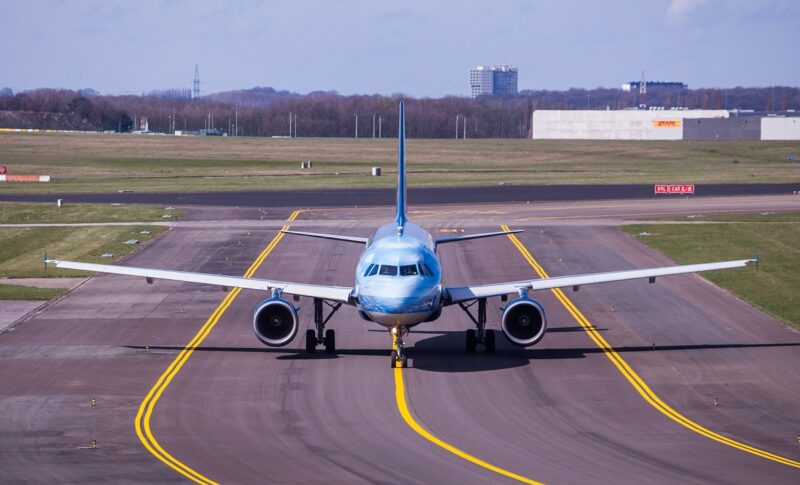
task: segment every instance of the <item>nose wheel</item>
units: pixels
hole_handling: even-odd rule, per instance
[[[393,340],[395,349],[391,351],[390,362],[391,368],[407,368],[407,359],[404,347],[403,336],[407,334],[409,330],[404,327],[395,327],[390,330]]]

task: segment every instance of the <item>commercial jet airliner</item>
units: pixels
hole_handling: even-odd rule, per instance
[[[583,285],[646,278],[652,283],[656,277],[679,274],[740,267],[756,263],[754,259],[609,272],[466,286],[444,286],[442,280],[442,270],[436,249],[443,244],[509,234],[522,231],[503,231],[434,239],[424,228],[408,221],[406,206],[405,137],[404,106],[401,101],[399,108],[398,172],[395,220],[377,229],[370,238],[285,230],[287,234],[336,240],[362,245],[364,250],[356,267],[354,287],[340,287],[221,275],[53,260],[46,261],[62,268],[144,277],[150,284],[155,278],[264,291],[272,294],[256,306],[253,316],[254,333],[265,345],[278,347],[286,345],[295,338],[299,326],[298,309],[285,295],[313,298],[315,328],[307,330],[305,336],[306,351],[313,353],[320,344],[329,352],[335,352],[335,334],[333,329],[325,329],[327,322],[342,305],[354,305],[364,320],[382,325],[390,332],[396,345],[391,354],[391,367],[406,367],[407,359],[403,340],[412,327],[422,323],[436,321],[445,306],[459,305],[467,314],[476,327],[466,330],[466,352],[474,352],[479,343],[489,354],[495,351],[495,331],[486,328],[486,303],[488,298],[499,297],[504,301],[514,297],[502,310],[500,325],[505,338],[514,345],[528,347],[542,340],[547,328],[545,308],[530,295],[539,290],[567,287],[578,288]],[[469,309],[477,302],[477,313]]]

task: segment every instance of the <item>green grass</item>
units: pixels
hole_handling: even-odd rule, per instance
[[[100,226],[96,227],[45,227],[23,228],[0,228],[0,277],[16,278],[86,276],[87,272],[49,268],[45,270],[43,262],[43,256],[46,250],[49,258],[111,264],[140,246],[122,244],[128,239],[139,239],[142,244],[168,229],[164,226]],[[112,253],[115,258],[101,258],[104,253]],[[150,231],[150,235],[140,234],[145,230]]]
[[[39,300],[46,301],[55,298],[65,292],[66,290],[62,288],[39,288],[15,285],[0,284],[0,300]]]
[[[112,264],[168,229],[164,226],[145,225],[128,226],[67,226],[35,227],[0,227],[0,277],[11,278],[26,278],[85,277],[88,273],[80,271],[45,268],[43,258],[46,251],[49,258]],[[60,209],[54,204],[0,203],[0,224],[138,222],[165,221],[162,217],[166,213],[174,215],[169,220],[175,220],[182,215],[180,210],[166,210],[162,207],[133,205],[113,206],[109,204],[68,204]],[[61,294],[67,290],[56,288],[39,288],[10,284],[0,284],[0,300],[18,299],[27,300],[48,300]],[[128,245],[123,242],[132,239],[139,239],[140,245]],[[113,258],[101,257],[106,253],[114,254]],[[149,230],[149,234],[141,233]]]
[[[724,224],[658,225],[641,224],[626,226],[624,230],[681,264],[685,264],[752,257],[758,247],[762,256],[758,272],[753,269],[737,271],[722,271],[702,273],[703,277],[728,290],[759,308],[795,327],[800,328],[800,230],[800,224],[792,224],[800,219],[800,214],[777,214],[765,216],[755,215],[714,217],[728,221],[741,221]],[[644,232],[652,235],[639,236]]]
[[[54,203],[47,204],[37,203],[14,203],[0,202],[0,224],[57,223],[90,223],[113,222],[144,222],[174,220],[182,216],[182,211],[177,209],[167,210],[163,207],[146,205],[121,205],[117,206],[108,204],[65,204],[60,208]],[[169,219],[162,218],[164,214],[169,214],[173,217]]]
[[[393,187],[396,158],[396,140],[300,138],[296,139],[192,137],[79,134],[28,134],[0,133],[0,154],[10,173],[53,175],[53,182],[32,184],[8,183],[0,185],[0,193],[113,192],[125,189],[143,192]],[[513,140],[487,139],[463,140],[412,140],[407,142],[409,186],[496,185],[502,181],[519,184],[676,183],[727,183],[800,181],[800,164],[787,161],[788,154],[800,153],[800,142],[638,141]],[[381,166],[387,176],[369,177],[371,166]],[[314,162],[311,170],[300,170],[300,161]]]
[[[705,216],[698,218],[691,218],[691,220],[702,222],[736,222],[759,223],[800,223],[800,213],[763,213],[761,214],[724,215]],[[682,218],[678,220],[686,220],[689,218]]]

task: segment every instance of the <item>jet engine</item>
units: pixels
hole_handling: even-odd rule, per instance
[[[540,303],[527,297],[520,297],[508,304],[503,311],[501,325],[502,330],[506,338],[512,343],[516,345],[525,347],[533,345],[541,340],[546,330],[547,322],[545,310]]]
[[[269,346],[278,347],[283,346],[291,342],[297,333],[299,320],[297,310],[291,303],[284,299],[277,297],[272,297],[261,302],[257,306],[254,312],[253,323],[255,333],[258,339],[263,343]]]

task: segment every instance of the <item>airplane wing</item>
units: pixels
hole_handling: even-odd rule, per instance
[[[490,237],[499,236],[518,233],[524,232],[524,230],[510,230],[508,231],[504,231],[485,233],[474,234],[459,236],[439,238],[434,241],[437,246],[440,244],[452,242],[456,242],[474,239]]]
[[[238,288],[268,291],[278,288],[284,293],[347,303],[351,300],[352,288],[297,283],[211,274],[122,266],[75,262],[56,260],[46,260],[46,263],[53,263],[59,268],[82,270],[96,272],[145,277],[149,283],[151,279],[161,279],[214,285],[229,288]]]
[[[347,236],[332,234],[318,233],[297,231],[287,230],[282,230],[279,232],[286,234],[290,234],[311,237],[326,239],[336,240],[356,243],[367,244],[369,240],[368,238],[352,236]]]
[[[757,263],[757,259],[747,259],[732,261],[672,266],[657,268],[609,272],[555,277],[532,280],[492,284],[446,288],[445,304],[455,304],[460,302],[489,297],[513,294],[525,289],[530,290],[539,290],[568,287],[578,288],[583,285],[648,278],[654,283],[656,277],[680,274],[741,267]]]

